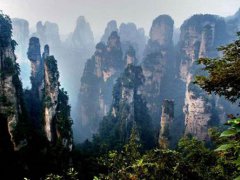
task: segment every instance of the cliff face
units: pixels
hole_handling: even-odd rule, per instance
[[[99,133],[100,138],[104,141],[111,147],[117,144],[122,144],[126,143],[129,139],[132,129],[136,128],[138,134],[141,142],[144,148],[148,148],[152,147],[154,143],[153,130],[151,119],[148,113],[147,107],[143,97],[142,98],[141,90],[144,80],[143,72],[141,67],[133,65],[133,63],[129,63],[121,76],[117,80],[114,86],[113,91],[113,99],[111,108],[107,116],[105,116],[100,124]],[[136,59],[131,48],[127,53],[125,57]]]
[[[29,41],[28,56],[29,61],[30,59],[31,65],[31,70],[32,68],[31,74],[31,78],[30,76],[32,87],[32,92],[35,97],[40,100],[41,100],[42,95],[41,88],[42,90],[43,76],[43,60],[41,56],[40,45],[39,39],[35,37],[31,37]]]
[[[44,114],[44,129],[47,137],[50,142],[53,141],[54,136],[53,129],[53,119],[55,116],[57,112],[56,111],[58,101],[59,87],[58,78],[59,80],[59,73],[57,69],[57,66],[55,58],[53,56],[49,56],[49,47],[46,45],[44,48],[43,58],[44,60],[44,93],[45,97]]]
[[[172,39],[173,23],[174,23],[171,17],[166,15],[161,15],[154,20],[150,32],[150,38],[146,47],[145,52],[145,56],[142,63],[143,71],[146,80],[144,86],[144,94],[147,100],[150,113],[154,123],[159,125],[159,120],[161,116],[161,111],[160,113],[161,105],[161,99],[171,98],[173,97],[167,97],[163,94],[167,91],[162,91],[163,86],[168,87],[172,89],[169,83],[174,82],[175,74],[176,74],[175,63]]]
[[[124,64],[122,58],[122,53],[120,39],[117,32],[112,32],[108,40],[107,46],[103,43],[98,43],[96,46],[96,50],[92,58],[87,61],[84,70],[81,80],[80,97],[79,103],[80,103],[79,107],[80,111],[79,111],[81,127],[82,134],[81,135],[83,139],[87,138],[91,138],[92,134],[97,132],[99,123],[102,118],[108,111],[111,104],[112,98],[111,94],[114,82],[118,78],[124,67]]]
[[[29,101],[30,107],[30,112],[32,120],[35,126],[43,130],[45,136],[49,142],[54,144],[59,141],[63,144],[65,148],[71,149],[72,143],[72,131],[71,129],[72,121],[70,117],[70,107],[68,104],[68,96],[64,90],[60,89],[59,78],[59,74],[56,60],[54,56],[50,56],[49,46],[45,45],[43,53],[41,57],[40,44],[39,39],[35,37],[32,37],[29,42],[28,57],[31,62],[32,71],[31,76],[32,87],[31,92],[31,97]]]
[[[165,149],[168,148],[169,144],[171,141],[172,130],[172,126],[174,118],[174,101],[170,100],[164,100],[162,107],[162,112],[161,119],[160,124],[161,122],[161,128],[159,136],[159,143],[160,147]]]
[[[153,21],[151,29],[149,34],[150,38],[144,52],[144,57],[142,62],[143,72],[146,80],[145,81],[143,90],[143,94],[147,101],[147,106],[149,110],[156,131],[158,132],[160,127],[159,119],[161,118],[161,107],[164,99],[172,99],[176,102],[175,107],[176,111],[175,116],[175,120],[172,126],[174,130],[171,141],[177,143],[178,138],[182,135],[182,132],[184,128],[182,108],[184,104],[184,83],[180,79],[178,75],[179,67],[179,63],[175,49],[173,45],[173,36],[174,22],[170,16],[166,15],[161,15],[154,19]]]
[[[23,107],[22,92],[22,86],[20,81],[19,76],[20,71],[17,63],[16,62],[16,57],[14,53],[16,42],[11,39],[12,33],[12,28],[11,21],[9,17],[2,14],[0,14],[0,83],[0,135],[0,152],[15,150],[19,149],[26,143],[24,140],[23,134],[19,134],[19,125],[25,120],[22,118],[24,111]]]
[[[226,27],[225,23],[223,19],[216,16],[210,15],[194,15],[194,16],[184,22],[184,23],[181,27],[180,43],[181,59],[181,65],[180,70],[181,78],[185,81],[186,85],[185,102],[184,110],[185,114],[185,134],[191,134],[201,139],[207,139],[207,130],[211,123],[215,108],[215,101],[213,96],[209,96],[204,93],[200,88],[195,85],[191,83],[195,75],[199,70],[200,67],[196,65],[195,60],[202,57],[212,57],[217,56],[216,48],[222,44],[227,38]],[[216,119],[213,121],[217,121]]]
[[[71,131],[72,121],[70,115],[70,107],[68,103],[68,97],[67,92],[60,88],[59,77],[59,73],[57,65],[57,61],[54,57],[49,55],[49,48],[47,44],[44,48],[43,58],[44,60],[44,129],[47,139],[51,142],[55,142],[60,141],[62,145],[70,150],[72,149],[72,129]]]

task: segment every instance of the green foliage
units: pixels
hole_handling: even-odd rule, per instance
[[[1,33],[0,31],[0,47],[7,47],[9,44],[11,40],[12,32],[12,28],[11,19],[6,15],[1,12],[0,15]]]
[[[220,154],[222,159],[223,159],[233,166],[234,170],[235,168],[234,174],[236,177],[236,174],[240,175],[240,118],[233,118],[234,119],[228,120],[226,124],[230,126],[227,130],[223,131],[220,135],[221,140],[222,139],[224,138],[224,140],[218,147],[218,148],[214,150]]]
[[[3,79],[7,76],[15,75],[18,76],[20,75],[20,69],[19,64],[15,62],[16,61],[8,57],[6,57],[3,62],[3,67],[1,71],[0,72],[1,79],[2,77]]]
[[[60,89],[59,92],[58,97],[58,101],[56,119],[57,120],[56,122],[58,131],[59,131],[61,139],[67,139],[71,144],[72,140],[72,126],[73,122],[70,116],[71,107],[68,103],[69,98],[68,97],[67,93],[64,89]]]
[[[78,172],[74,170],[76,169],[72,168],[69,168],[65,174],[64,172],[64,175],[53,174],[53,173],[47,175],[44,180],[66,180],[64,179],[71,180],[78,180]]]
[[[203,58],[198,60],[198,64],[203,64],[204,66],[203,70],[209,74],[206,76],[197,76],[195,81],[198,85],[209,93],[214,93],[221,96],[225,96],[229,100],[233,102],[237,101],[240,96],[240,89],[239,85],[240,81],[240,73],[239,69],[240,61],[240,32],[237,32],[238,38],[236,41],[225,46],[221,47],[217,50],[222,51],[223,57],[211,59],[207,58]],[[227,165],[228,169],[228,173],[232,171],[232,178],[239,178],[240,172],[240,118],[236,118],[232,116],[230,121],[229,119],[226,124],[230,126],[229,128],[221,133],[219,137],[222,141],[215,150],[216,154],[218,152],[220,164],[225,168]]]
[[[195,80],[195,81],[199,86],[205,90],[210,93],[214,93],[221,96],[224,96],[231,101],[234,102],[240,97],[240,89],[239,85],[240,81],[240,71],[238,67],[240,66],[240,31],[238,34],[238,38],[236,41],[225,46],[220,47],[218,50],[222,52],[223,56],[219,58],[210,59],[208,58],[202,58],[198,60],[198,63],[204,65],[204,66],[203,70],[207,72],[209,74],[206,76],[197,76]]]
[[[48,69],[47,69],[49,73],[50,82],[53,87],[56,87],[58,84],[59,74],[57,64],[57,60],[53,57],[55,56],[49,56],[45,59],[45,63]]]

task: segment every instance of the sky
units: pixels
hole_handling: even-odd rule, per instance
[[[240,0],[0,0],[0,8],[4,13],[9,15],[12,18],[16,17],[28,20],[30,24],[30,28],[34,30],[36,23],[40,20],[44,22],[46,20],[57,23],[59,25],[60,33],[63,35],[73,31],[76,23],[77,17],[83,15],[87,20],[89,22],[94,34],[97,39],[102,35],[106,26],[107,22],[113,19],[117,20],[118,25],[122,22],[134,22],[139,27],[144,27],[146,34],[148,34],[153,19],[162,14],[168,14],[174,19],[176,27],[180,27],[183,21],[194,14],[204,13],[215,14],[225,16],[233,15],[240,7]]]

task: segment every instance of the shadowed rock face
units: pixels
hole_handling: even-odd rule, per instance
[[[12,150],[19,150],[22,146],[26,145],[26,141],[23,134],[21,133],[21,129],[19,129],[19,124],[24,122],[24,119],[22,117],[24,111],[23,104],[22,89],[21,82],[19,78],[19,70],[17,66],[16,59],[14,52],[15,46],[15,42],[11,38],[12,34],[11,29],[12,29],[11,20],[5,15],[1,14],[0,17],[1,21],[0,22],[0,70],[1,74],[0,81],[0,126],[1,133],[0,142],[0,152],[8,152]],[[18,133],[16,136],[16,131]]]
[[[146,38],[145,34],[144,29],[140,28],[138,29],[134,23],[122,23],[119,28],[119,36],[121,37],[122,47],[124,54],[125,54],[130,46],[132,46],[136,51],[136,56],[138,59],[142,59],[143,53],[145,46],[146,42]]]
[[[225,23],[223,19],[217,16],[209,15],[194,15],[189,19],[185,21],[181,27],[180,43],[181,59],[180,73],[181,77],[186,84],[185,103],[184,109],[185,117],[185,134],[191,134],[201,139],[207,139],[207,131],[213,121],[218,122],[217,118],[213,119],[214,115],[214,112],[216,108],[215,97],[209,96],[202,90],[197,86],[191,83],[194,77],[199,70],[200,67],[195,64],[195,62],[198,58],[205,57],[214,57],[218,55],[216,49],[219,46],[225,42],[227,38],[226,27]]]
[[[108,39],[107,47],[104,43],[98,43],[96,46],[96,50],[94,54],[91,59],[87,60],[81,80],[81,84],[79,100],[79,117],[81,125],[81,129],[79,130],[81,133],[81,140],[85,140],[87,138],[91,138],[92,134],[97,133],[99,123],[104,115],[107,113],[110,107],[112,99],[112,89],[115,81],[123,70],[124,66],[121,47],[120,38],[116,32],[112,32]]]
[[[35,37],[31,37],[29,41],[29,46],[27,54],[29,59],[31,63],[31,75],[30,80],[31,78],[32,90],[31,88],[32,94],[33,96],[40,100],[42,96],[42,91],[41,93],[42,88],[43,78],[43,61],[41,56],[40,45],[39,39]]]
[[[108,38],[111,34],[113,31],[119,32],[118,31],[117,22],[114,20],[110,20],[112,21],[108,22],[107,27],[106,27],[103,35],[101,39],[101,42],[107,43],[108,39]]]
[[[31,98],[29,110],[32,123],[33,123],[34,127],[39,128],[41,128],[41,114],[43,93],[42,91],[43,87],[44,73],[44,67],[43,60],[41,56],[40,43],[39,39],[35,37],[31,37],[29,41],[28,53],[27,54],[31,64],[31,74],[30,78],[31,82],[31,89],[30,94]]]

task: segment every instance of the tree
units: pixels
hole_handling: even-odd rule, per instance
[[[209,93],[214,93],[221,96],[224,96],[231,101],[234,102],[240,97],[240,41],[240,31],[236,34],[238,35],[238,39],[236,41],[225,46],[221,46],[218,50],[218,51],[222,52],[223,56],[218,58],[208,59],[210,58],[201,58],[197,61],[198,63],[204,65],[203,70],[208,73],[206,74],[208,75],[196,76],[195,83],[197,83],[202,88]]]
[[[198,63],[204,65],[203,69],[208,75],[197,76],[195,81],[198,85],[209,93],[214,93],[221,96],[225,96],[229,100],[232,102],[236,102],[240,97],[240,68],[239,70],[240,62],[240,32],[237,32],[238,38],[236,41],[225,46],[220,47],[218,50],[222,52],[222,57],[218,58],[211,59],[207,58],[202,58],[198,60]],[[223,144],[218,147],[215,151],[219,153],[220,160],[225,163],[223,166],[227,164],[232,167],[232,176],[237,178],[235,179],[240,179],[240,119],[232,116],[230,120],[228,120],[226,124],[230,126],[227,130],[223,131],[220,136],[221,138],[225,138]]]

